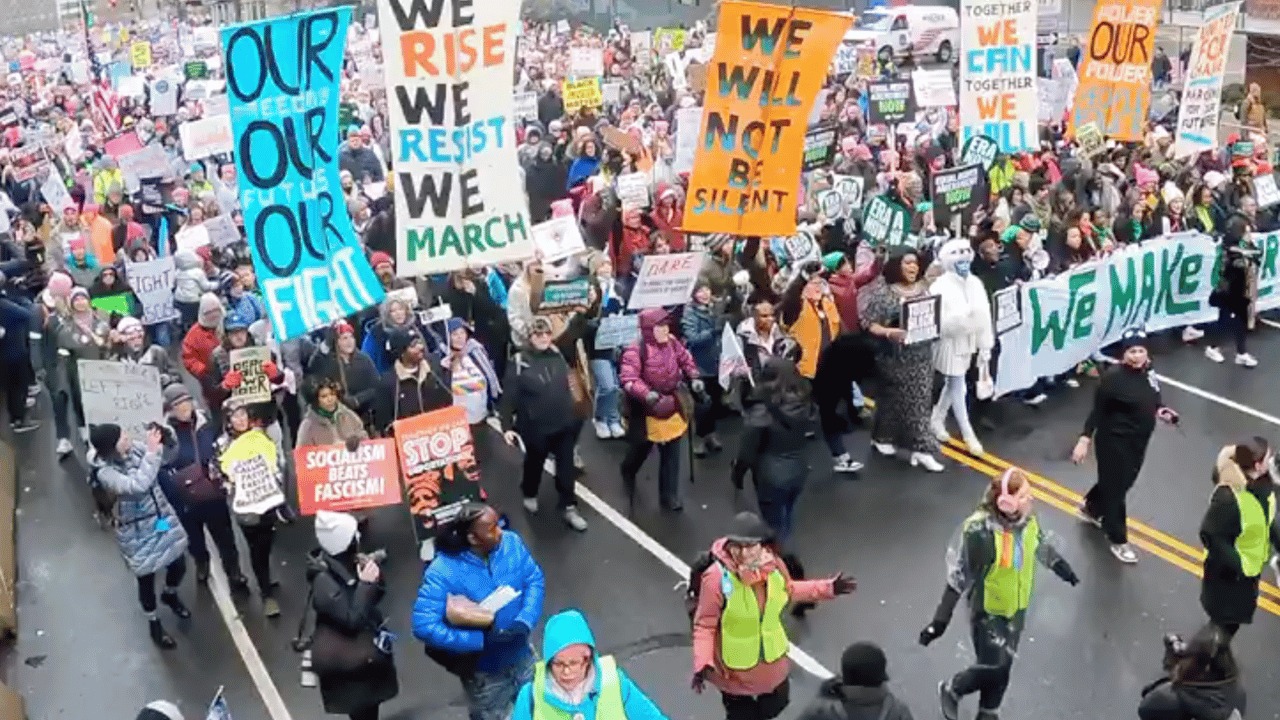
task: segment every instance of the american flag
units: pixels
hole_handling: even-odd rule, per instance
[[[81,9],[85,35],[85,47],[91,67],[92,102],[91,109],[96,124],[108,135],[113,135],[119,132],[120,128],[117,97],[92,45],[90,34],[90,16],[86,0],[81,0]]]

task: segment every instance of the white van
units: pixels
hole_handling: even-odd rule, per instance
[[[941,63],[952,63],[959,46],[959,19],[956,9],[945,6],[900,6],[874,8],[863,13],[859,26],[846,34],[844,41],[872,45],[880,61],[900,60],[910,56],[917,58],[930,56]]]

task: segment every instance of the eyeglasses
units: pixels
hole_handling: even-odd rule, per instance
[[[564,672],[583,669],[590,663],[591,658],[589,657],[575,661],[557,660],[553,660],[550,664],[552,670]]]

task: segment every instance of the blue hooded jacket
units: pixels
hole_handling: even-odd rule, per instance
[[[558,652],[572,644],[587,644],[595,651],[596,643],[585,618],[578,610],[565,610],[548,619],[544,632],[542,659],[549,664]],[[617,671],[624,710],[628,720],[667,720],[665,715],[619,667]],[[551,707],[564,711],[572,717],[580,716],[585,720],[596,720],[596,707],[601,685],[598,656],[592,658],[596,668],[593,687],[580,705],[571,705],[551,691],[544,692],[545,700]],[[511,720],[533,720],[534,705],[532,694],[534,684],[530,682],[522,686],[516,700]],[[549,687],[554,681],[548,667],[546,683]]]
[[[444,620],[448,595],[460,595],[478,603],[504,584],[521,593],[496,614],[492,627],[505,631],[518,622],[533,630],[541,617],[545,591],[544,573],[529,552],[522,539],[514,531],[504,530],[498,546],[483,560],[470,549],[458,555],[440,553],[425,569],[412,615],[413,636],[430,647],[456,654],[481,653],[476,666],[478,671],[495,672],[512,667],[525,660],[531,653],[527,638],[523,637],[507,642],[486,641],[485,630],[451,626]]]

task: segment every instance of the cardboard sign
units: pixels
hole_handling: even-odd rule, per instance
[[[1081,44],[1079,79],[1070,117],[1073,130],[1087,123],[1097,123],[1104,137],[1118,140],[1140,142],[1144,139],[1151,96],[1151,64],[1161,4],[1160,0],[1102,0],[1094,6],[1093,24],[1087,41]]]
[[[389,438],[362,441],[353,454],[343,445],[297,447],[294,452],[299,513],[307,517],[320,510],[343,512],[399,504],[402,500],[395,440]]]
[[[271,386],[270,381],[263,368],[264,364],[271,361],[271,352],[269,348],[258,346],[252,346],[229,351],[230,370],[240,372],[242,379],[240,385],[232,390],[230,399],[242,403],[262,403],[271,401]]]
[[[78,360],[78,375],[81,398],[87,423],[91,425],[111,423],[118,425],[135,440],[142,441],[149,423],[162,423],[164,417],[159,370],[152,365],[102,360]]]
[[[617,195],[624,209],[646,207],[650,205],[648,178],[645,173],[636,172],[620,175],[616,179],[616,187]]]
[[[533,226],[532,231],[534,245],[544,262],[555,262],[584,251],[585,243],[576,217],[570,215],[553,218]]]
[[[628,304],[628,309],[634,310],[683,304],[689,301],[693,288],[703,264],[703,252],[645,256]]]
[[[263,432],[256,428],[237,437],[223,452],[219,459],[220,466],[231,486],[231,510],[238,515],[259,515],[278,507],[286,502],[280,480],[277,445]]]
[[[392,427],[398,448],[406,502],[414,522],[415,533],[420,542],[435,536],[438,527],[455,517],[463,504],[479,499],[479,469],[475,459],[473,440],[465,409],[459,405],[395,421]]]
[[[143,315],[140,319],[143,325],[152,325],[173,320],[180,316],[174,305],[174,288],[175,270],[174,259],[171,255],[144,262],[126,262],[125,276],[131,289],[143,307]]]
[[[638,155],[642,153],[642,147],[640,139],[629,133],[612,126],[606,126],[601,129],[601,136],[605,144],[608,146],[631,154]]]
[[[994,292],[991,296],[991,303],[993,314],[993,329],[997,336],[1021,326],[1023,322],[1021,307],[1021,294],[1019,286],[1013,285]]]
[[[585,277],[567,281],[548,281],[544,283],[544,291],[539,310],[556,310],[574,307],[589,307],[589,295],[591,282]]]
[[[635,342],[640,337],[638,313],[627,315],[612,315],[601,318],[595,338],[595,350],[604,350],[627,346]]]
[[[904,344],[911,345],[930,341],[940,337],[941,306],[941,296],[931,295],[923,297],[902,301],[900,327],[905,330],[907,335]]]
[[[868,96],[869,122],[873,124],[884,124],[893,127],[899,123],[912,121],[915,116],[915,103],[912,93],[912,84],[907,81],[883,81],[867,83]]]
[[[566,113],[570,114],[582,108],[597,108],[603,106],[603,97],[599,77],[589,77],[584,79],[574,80],[564,80],[562,88],[562,98]]]
[[[231,127],[230,116],[225,114],[211,116],[184,122],[178,126],[184,159],[192,162],[216,155],[228,154],[234,151],[234,138]]]

